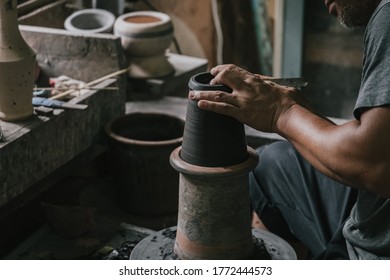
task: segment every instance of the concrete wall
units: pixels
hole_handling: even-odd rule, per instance
[[[340,26],[336,19],[330,16],[322,1],[306,1],[305,8],[305,23],[304,36],[303,59],[303,75],[309,82],[309,86],[305,92],[306,96],[311,100],[314,106],[324,114],[333,117],[348,118],[352,118],[352,112],[360,85],[360,79],[362,64],[362,46],[364,30],[347,30]]]
[[[172,17],[175,29],[175,34],[183,54],[208,59],[210,67],[217,65],[217,50],[218,40],[213,15],[212,1],[210,0],[149,0],[150,4],[159,11],[167,13]],[[223,32],[223,59],[224,63],[235,63],[247,69],[254,71],[258,69],[257,61],[257,51],[251,6],[251,0],[217,0],[217,11]],[[132,6],[136,9],[151,9],[140,2]]]

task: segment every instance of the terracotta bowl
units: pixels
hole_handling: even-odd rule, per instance
[[[122,46],[126,53],[131,66],[129,73],[130,77],[140,78],[161,77],[174,73],[174,68],[168,61],[165,53],[172,41],[173,35],[173,27],[171,19],[167,14],[151,11],[141,11],[139,12],[130,12],[118,17],[114,25],[114,34],[121,37]]]

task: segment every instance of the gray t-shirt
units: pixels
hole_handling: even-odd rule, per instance
[[[355,117],[359,120],[364,109],[379,106],[390,105],[390,0],[382,0],[368,23],[364,39],[364,55],[362,76],[362,80],[358,98],[355,106],[354,113]],[[360,191],[356,204],[352,210],[350,218],[346,221],[343,232],[346,239],[351,259],[390,259],[390,200],[371,193]]]

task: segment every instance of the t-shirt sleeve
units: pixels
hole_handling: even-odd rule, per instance
[[[364,52],[362,76],[361,84],[358,97],[354,111],[354,117],[359,120],[364,109],[386,105],[390,105],[390,3],[386,3],[373,17],[367,27],[364,40]]]

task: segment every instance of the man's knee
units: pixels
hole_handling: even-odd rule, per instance
[[[274,195],[279,196],[278,193],[283,192],[283,188],[285,187],[286,174],[288,173],[290,168],[287,166],[292,162],[290,158],[293,148],[287,141],[280,141],[264,146],[257,150],[259,157],[259,163],[250,175],[250,183],[249,188],[251,199],[253,209],[260,213],[266,204],[273,204],[273,199]]]
[[[280,176],[281,169],[288,168],[287,165],[292,163],[292,159],[296,157],[296,151],[290,143],[286,141],[279,141],[273,143],[266,146],[261,147],[256,151],[259,155],[259,161],[258,165],[254,171],[257,176]]]

